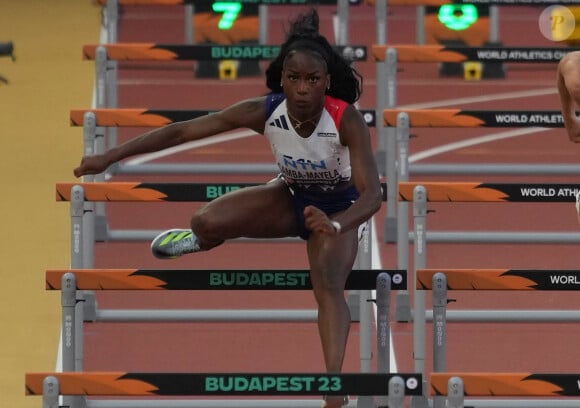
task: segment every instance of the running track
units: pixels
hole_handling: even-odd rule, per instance
[[[177,324],[113,324],[99,323],[86,326],[86,370],[279,372],[288,371],[320,371],[323,366],[315,324]],[[451,323],[448,332],[448,371],[516,371],[573,372],[580,364],[575,340],[580,334],[580,325],[555,323]],[[554,65],[509,65],[505,80],[468,81],[439,77],[436,64],[403,64],[399,79],[397,105],[413,107],[462,107],[466,109],[558,109]],[[545,130],[527,134],[490,129],[415,129],[411,145],[411,160],[423,163],[576,163],[577,151],[561,130]],[[168,67],[122,64],[119,107],[216,109],[239,99],[266,92],[261,77],[228,82],[211,79],[194,79],[190,63]],[[211,251],[168,263],[151,258],[147,243],[105,243],[97,245],[96,267],[247,268],[307,268],[303,245],[284,243],[245,244],[231,243]],[[570,205],[472,204],[430,205],[435,211],[428,219],[429,230],[576,231],[576,210]],[[574,245],[471,245],[429,244],[427,266],[432,267],[467,268],[516,268],[559,269],[576,268],[577,250]],[[98,294],[99,307],[254,308],[314,308],[310,293],[273,293],[259,292],[213,293],[197,292],[189,294],[161,293]],[[182,42],[182,7],[127,7],[122,16],[119,41]],[[577,295],[565,293],[456,293],[449,294],[458,301],[450,309],[514,309],[518,308],[577,309],[580,305]],[[110,227],[157,229],[187,225],[194,204],[118,204],[109,206]],[[271,162],[269,147],[258,135],[222,143],[208,144],[158,161],[224,162],[233,157],[236,162]],[[536,29],[539,8],[507,8],[502,8],[500,34],[504,44],[512,46],[551,46]],[[392,8],[389,18],[389,43],[414,43],[414,9]],[[399,372],[413,372],[412,341],[413,327],[408,323],[394,323],[392,329]],[[375,41],[373,8],[362,7],[351,10],[351,43],[372,45]],[[360,108],[374,108],[376,79],[374,62],[356,64],[366,80]],[[114,177],[118,180],[211,181],[266,181],[269,177],[145,177]],[[452,177],[456,180],[508,182],[574,182],[574,177],[530,177]],[[395,245],[381,243],[385,205],[376,218],[382,267],[397,268]],[[270,8],[271,44],[281,40],[280,24],[300,8]],[[358,326],[353,324],[344,371],[358,371]],[[331,33],[330,8],[323,18],[323,32]],[[120,131],[121,140],[132,137],[144,128]],[[474,143],[492,133],[506,136],[483,143]],[[432,366],[428,341],[426,368]],[[463,148],[455,143],[473,141]],[[436,176],[421,179],[451,179]]]

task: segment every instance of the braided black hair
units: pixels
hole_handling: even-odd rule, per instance
[[[266,71],[266,86],[274,93],[282,93],[281,79],[284,62],[287,56],[294,51],[302,51],[312,53],[324,61],[331,79],[327,94],[343,100],[349,103],[354,103],[359,99],[362,92],[362,76],[352,67],[348,61],[335,51],[326,38],[319,33],[319,17],[316,9],[312,9],[308,12],[299,16],[292,23],[285,42],[281,46],[279,54],[269,65]]]

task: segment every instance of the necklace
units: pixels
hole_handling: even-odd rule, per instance
[[[317,114],[310,118],[302,121],[299,120],[292,115],[289,110],[287,110],[288,116],[295,122],[294,127],[296,129],[300,129],[303,124],[310,123],[315,126],[317,125],[316,119],[321,115],[322,111],[318,112]]]

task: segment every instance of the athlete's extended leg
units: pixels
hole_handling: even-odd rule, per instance
[[[349,309],[345,297],[345,285],[352,268],[358,249],[358,235],[356,230],[350,230],[336,237],[313,233],[308,242],[308,252],[311,271],[311,278],[315,296],[319,310],[318,324],[322,343],[326,367],[328,372],[341,372],[351,319]]]
[[[159,235],[152,243],[152,250],[155,256],[166,259],[201,250],[208,250],[221,244],[226,240],[240,237],[259,238],[277,238],[297,235],[296,219],[291,200],[291,195],[283,181],[276,179],[264,185],[243,188],[226,194],[210,202],[204,206],[193,215],[191,221],[191,229],[169,230]]]
[[[313,233],[308,242],[308,252],[311,269],[311,279],[318,308],[318,326],[327,372],[336,373],[341,372],[345,354],[351,319],[350,313],[344,294],[346,281],[351,271],[358,249],[358,231],[354,229],[337,236],[331,236]],[[326,403],[328,407],[340,407],[346,402],[339,398],[328,398]]]

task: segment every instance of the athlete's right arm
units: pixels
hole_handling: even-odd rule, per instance
[[[102,154],[83,157],[79,166],[73,171],[76,178],[86,175],[103,173],[110,165],[132,156],[158,151],[187,142],[201,139],[238,128],[249,128],[259,133],[263,132],[266,109],[265,96],[242,101],[220,111],[209,115],[186,121],[173,123],[160,128],[154,129],[113,148]]]
[[[565,126],[570,140],[577,143],[580,142],[580,121],[577,116],[575,110],[578,104],[580,97],[580,77],[577,66],[580,61],[580,53],[572,52],[562,58],[557,69],[557,87],[561,105],[561,110]]]

